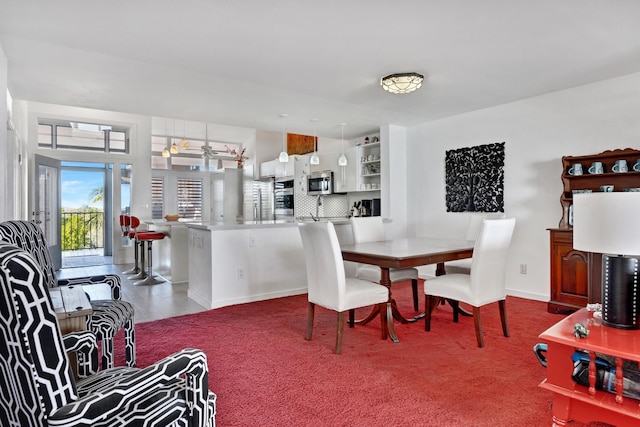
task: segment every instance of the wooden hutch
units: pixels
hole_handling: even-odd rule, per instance
[[[606,185],[614,185],[614,191],[623,191],[628,188],[640,188],[640,171],[633,171],[633,166],[640,158],[640,151],[628,148],[606,151],[596,155],[574,156],[563,156],[562,161],[563,171],[562,175],[563,189],[560,199],[562,207],[562,217],[557,228],[550,228],[550,300],[548,304],[548,311],[554,313],[567,313],[585,307],[587,303],[601,302],[601,254],[589,253],[573,249],[572,212],[572,199],[574,192],[584,190],[596,192],[601,191],[600,187]],[[629,172],[612,173],[612,167],[617,160],[626,160]],[[591,174],[588,170],[594,162],[601,162],[605,171],[601,174]],[[569,168],[578,163],[582,165],[583,175],[569,175]]]

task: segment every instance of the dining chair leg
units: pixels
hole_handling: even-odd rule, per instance
[[[341,352],[342,339],[344,327],[344,312],[338,312],[337,332],[336,343],[335,354],[340,354]]]
[[[506,305],[506,300],[500,300],[499,303],[499,308],[502,326],[504,336],[509,338],[508,324],[507,320]]]
[[[418,280],[416,279],[412,279],[412,291],[413,295],[414,311],[418,311],[419,310],[418,291]]]
[[[355,323],[355,309],[350,309],[349,312],[349,319],[348,324],[350,328],[353,328]]]
[[[480,309],[480,307],[473,307],[473,313],[474,323],[476,335],[478,346],[480,348],[484,347],[484,343],[483,338],[481,326]]]
[[[315,304],[309,301],[308,306],[308,318],[306,334],[306,340],[311,340],[312,338],[312,334],[314,319],[314,312]]]
[[[430,331],[431,319],[432,306],[433,302],[433,297],[429,295],[425,295],[425,331]]]
[[[458,323],[459,319],[459,301],[453,300],[449,300],[449,302],[453,310],[453,321],[454,323]]]

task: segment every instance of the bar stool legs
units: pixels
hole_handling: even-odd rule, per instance
[[[138,273],[129,278],[132,280],[139,280],[147,278],[147,273],[145,270],[145,241],[136,239],[136,248],[135,252],[138,253],[138,247],[139,245],[140,259],[140,264],[139,268],[136,260],[136,268],[138,269]]]
[[[141,271],[139,264],[139,256],[138,243],[137,239],[134,243],[134,266],[132,269],[122,272],[122,274],[130,275],[138,275]]]
[[[160,240],[164,238],[164,234],[160,233],[154,233],[146,233],[140,240],[142,243],[147,242],[147,260],[148,272],[146,278],[140,281],[134,282],[134,285],[153,285],[165,282],[165,280],[159,278],[153,275],[152,266],[152,240]],[[142,267],[141,268],[144,273],[144,248],[141,256]]]

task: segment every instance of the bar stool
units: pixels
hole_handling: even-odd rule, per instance
[[[136,234],[136,238],[140,243],[142,251],[141,254],[141,272],[139,273],[145,275],[144,279],[133,283],[135,285],[152,285],[165,282],[165,280],[153,276],[152,267],[152,241],[165,239],[165,234],[161,232],[149,231],[138,231]],[[145,260],[144,243],[147,243],[147,258],[148,274],[145,270]]]

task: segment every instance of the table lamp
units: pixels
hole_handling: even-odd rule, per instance
[[[601,193],[573,194],[573,249],[602,254],[602,321],[605,325],[622,329],[639,329],[638,300],[639,296],[638,257],[640,257],[640,192],[605,192]]]

